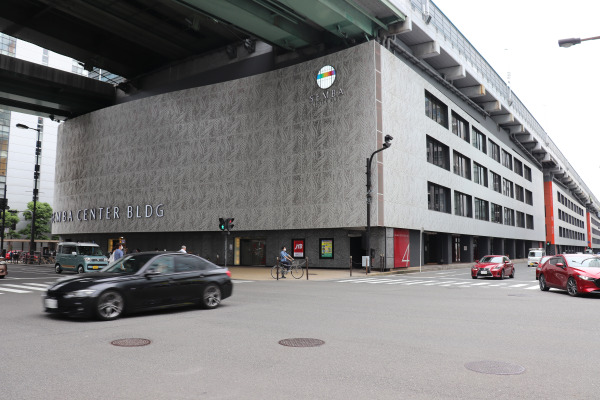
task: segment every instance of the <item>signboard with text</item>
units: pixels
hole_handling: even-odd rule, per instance
[[[319,258],[326,259],[332,259],[334,258],[334,254],[333,239],[320,239],[320,246]]]
[[[305,256],[305,240],[303,239],[293,239],[292,242],[292,257],[295,258],[304,258]]]

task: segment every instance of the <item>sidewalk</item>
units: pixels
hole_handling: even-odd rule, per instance
[[[397,268],[384,272],[374,269],[369,274],[365,274],[364,269],[353,269],[352,274],[352,278],[405,274],[423,271],[438,271],[470,268],[475,263],[469,262],[470,263],[438,264],[430,264],[419,267]],[[274,280],[271,276],[271,266],[228,266],[234,280],[252,280],[256,281],[269,280]],[[331,269],[309,268],[308,279],[319,281],[351,278],[349,269]],[[22,266],[29,265],[33,267],[44,267],[53,269],[53,265],[49,264],[16,264],[8,263],[9,269],[11,265],[15,265]],[[526,262],[528,259],[514,259],[514,263]],[[289,274],[287,280],[296,281]],[[307,279],[305,274],[299,281]]]

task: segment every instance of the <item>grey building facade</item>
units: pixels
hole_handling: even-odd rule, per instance
[[[345,268],[365,254],[364,235],[366,223],[365,165],[367,157],[381,146],[386,133],[394,137],[391,147],[377,155],[373,163],[372,246],[390,268],[434,262],[470,261],[489,252],[524,258],[529,247],[539,247],[545,240],[543,173],[493,120],[477,113],[469,104],[418,68],[374,40],[321,58],[246,78],[158,95],[114,106],[64,122],[59,128],[54,205],[53,232],[66,240],[95,240],[108,252],[114,240],[124,240],[128,249],[175,249],[185,243],[189,250],[206,257],[223,259],[225,237],[218,227],[218,217],[235,217],[235,227],[227,239],[227,259],[241,265],[271,265],[283,245],[291,249],[300,242],[311,266]],[[318,86],[318,73],[324,66],[333,66],[333,83],[324,89]]]

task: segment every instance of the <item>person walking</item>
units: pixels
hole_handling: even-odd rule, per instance
[[[284,278],[287,271],[291,265],[291,261],[295,260],[286,252],[286,248],[284,245],[280,253],[280,264],[284,265],[284,268],[281,268],[281,277]]]
[[[120,243],[118,247],[114,252],[114,258],[113,256],[114,261],[116,261],[123,257],[123,245],[121,244]]]

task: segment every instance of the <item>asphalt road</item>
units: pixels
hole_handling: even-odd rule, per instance
[[[599,386],[598,373],[599,297],[572,298],[561,291],[539,292],[533,269],[520,264],[515,278],[502,281],[485,279],[472,280],[465,269],[380,277],[359,277],[329,281],[244,281],[235,283],[234,294],[217,309],[208,311],[190,308],[131,316],[110,322],[101,322],[50,317],[42,312],[41,291],[9,292],[8,288],[41,287],[57,278],[49,267],[11,267],[11,275],[0,282],[0,399],[55,399],[74,398],[97,399],[360,399],[597,399]],[[309,338],[325,341],[319,347],[289,347],[279,344],[280,339]],[[152,343],[143,347],[115,347],[110,341],[125,338],[146,338]],[[482,360],[492,374],[475,372],[465,366]],[[502,375],[498,372],[517,372],[521,374]]]

